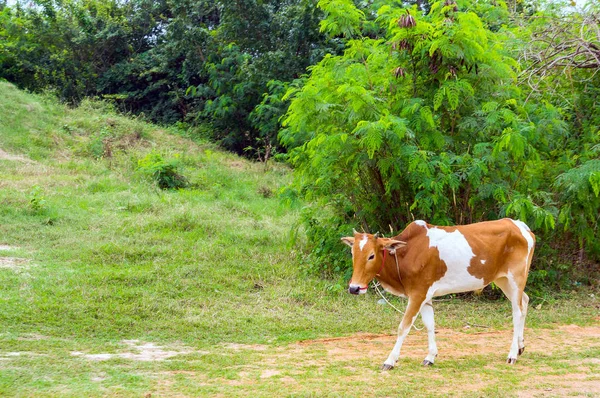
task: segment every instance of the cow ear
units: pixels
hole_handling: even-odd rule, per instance
[[[342,240],[342,242],[351,247],[353,246],[355,238],[353,237],[344,237],[340,239]]]
[[[388,250],[391,254],[395,254],[396,250],[407,245],[407,243],[403,241],[391,239],[384,239],[383,246],[385,250]]]

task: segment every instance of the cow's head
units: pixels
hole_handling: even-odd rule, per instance
[[[354,294],[363,294],[367,292],[368,285],[382,269],[384,250],[387,250],[390,254],[394,254],[397,249],[406,245],[406,242],[387,238],[378,237],[378,234],[373,235],[354,231],[354,236],[340,238],[344,243],[351,247],[353,262],[353,271],[352,278],[349,285],[349,293]]]

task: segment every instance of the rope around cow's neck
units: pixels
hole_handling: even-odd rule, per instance
[[[404,312],[400,310],[391,303],[383,294],[379,288],[380,284],[380,282],[376,282],[373,279],[372,284],[376,291],[384,301],[400,314],[404,315]],[[423,329],[423,327],[419,328],[415,327],[414,322],[412,326],[415,330],[419,331]]]

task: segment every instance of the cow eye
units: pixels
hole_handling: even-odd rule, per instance
[[[375,256],[374,252],[373,254],[372,254],[368,257],[368,261],[373,260]]]

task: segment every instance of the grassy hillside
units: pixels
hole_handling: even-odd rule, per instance
[[[0,148],[11,157],[0,159],[3,178],[1,184],[0,243],[15,248],[10,255],[28,260],[17,272],[2,272],[3,296],[11,309],[2,314],[6,332],[29,332],[64,336],[80,334],[103,338],[128,338],[142,334],[158,338],[212,343],[228,338],[242,341],[270,339],[284,325],[278,338],[305,333],[310,322],[298,316],[305,289],[312,290],[311,283],[299,286],[294,254],[285,246],[296,211],[283,206],[274,194],[287,180],[288,170],[278,166],[265,173],[261,166],[218,151],[212,145],[195,143],[171,131],[113,114],[104,104],[89,102],[72,111],[50,100],[25,94],[5,83],[0,83],[2,126],[0,132]],[[178,157],[192,188],[178,191],[162,191],[136,170],[138,161],[154,149],[168,159]]]
[[[139,396],[149,391],[195,396],[206,394],[245,395],[248,389],[237,390],[235,381],[248,376],[241,365],[255,370],[254,395],[273,395],[286,385],[283,376],[261,384],[261,359],[255,351],[274,349],[299,340],[360,332],[393,333],[400,316],[388,306],[378,306],[374,295],[358,298],[328,288],[331,283],[304,275],[295,249],[287,246],[289,231],[296,219],[296,209],[284,206],[275,193],[289,180],[289,169],[276,165],[265,171],[264,167],[220,151],[211,144],[191,141],[175,129],[164,129],[116,114],[102,103],[86,102],[78,109],[68,109],[48,97],[29,95],[4,82],[0,82],[0,395],[33,396],[90,396],[113,395]],[[491,303],[476,299],[462,304],[453,300],[440,302],[436,316],[439,327],[463,327],[466,321],[510,330],[508,303]],[[530,311],[529,324],[538,327],[562,323],[593,324],[597,302],[571,304],[572,311],[556,311],[568,302],[550,303],[533,298],[538,308]],[[149,177],[138,170],[138,161],[154,151],[166,159],[177,159],[190,185],[187,189],[163,191]],[[175,359],[162,361],[133,360],[124,353],[143,352],[143,345],[156,354],[162,346]],[[294,389],[299,395],[322,392],[322,381],[310,382],[305,389]],[[108,361],[99,361],[97,355],[114,355]],[[335,381],[340,375],[332,370],[328,377]]]

